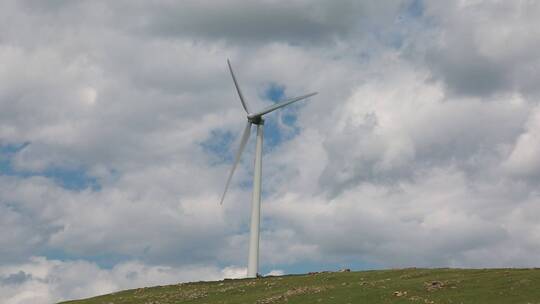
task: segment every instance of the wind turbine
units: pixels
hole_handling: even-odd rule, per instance
[[[250,233],[247,278],[255,278],[258,274],[260,213],[261,199],[261,187],[262,159],[264,115],[298,101],[317,94],[316,92],[282,101],[274,104],[258,112],[251,112],[242,93],[232,68],[229,60],[227,60],[228,67],[242,105],[247,114],[247,122],[243,132],[238,150],[231,170],[229,174],[223,194],[221,198],[220,204],[222,204],[228,189],[231,180],[250,135],[252,125],[256,125],[257,129],[255,161],[253,180],[253,186]]]

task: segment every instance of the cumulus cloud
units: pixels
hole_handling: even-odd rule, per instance
[[[265,146],[261,272],[275,275],[295,271],[310,265],[364,265],[369,268],[403,266],[529,266],[538,265],[540,228],[537,224],[539,149],[538,70],[538,5],[532,2],[458,1],[441,3],[403,0],[377,4],[349,1],[265,1],[256,3],[156,2],[57,1],[44,3],[29,1],[3,1],[0,5],[0,273],[1,300],[10,303],[45,303],[146,285],[242,276],[247,255],[252,147],[251,143],[223,207],[217,203],[245,117],[226,69],[226,58],[231,58],[243,90],[253,109],[269,105],[268,90],[278,87],[286,97],[317,90],[320,94],[282,114],[270,113]],[[94,276],[80,277],[81,270]]]
[[[454,1],[442,3],[426,2],[426,13],[435,23],[440,24],[438,36],[427,53],[428,60],[434,71],[434,76],[443,80],[452,93],[476,96],[485,96],[512,90],[518,90],[526,94],[538,95],[538,89],[532,84],[537,82],[539,78],[538,69],[538,57],[535,51],[540,46],[537,38],[540,34],[537,17],[540,12],[540,5],[534,2],[522,1],[517,3],[490,1]]]
[[[374,3],[350,1],[346,0],[329,3],[322,1],[267,1],[246,3],[234,0],[229,2],[213,3],[208,3],[196,1],[186,1],[180,10],[174,3],[168,2],[150,6],[140,1],[138,9],[149,9],[144,19],[138,14],[132,14],[133,18],[128,19],[135,25],[127,27],[132,30],[152,35],[175,36],[186,36],[197,40],[206,39],[222,39],[235,43],[273,42],[308,43],[331,43],[338,39],[353,33],[358,33],[361,27],[385,23],[392,19],[399,9],[402,1],[389,1],[382,3]]]
[[[518,176],[538,176],[540,173],[540,158],[537,156],[540,155],[540,112],[538,108],[534,108],[525,126],[525,131],[518,137],[514,146],[508,158],[502,165],[512,173]]]
[[[82,260],[70,261],[49,260],[43,257],[32,257],[27,263],[0,267],[0,300],[5,304],[22,303],[46,303],[92,296],[128,289],[155,285],[172,284],[194,280],[216,280],[226,278],[238,278],[245,273],[242,268],[229,267],[222,269],[210,266],[198,266],[176,267],[157,265],[146,265],[138,261],[128,261],[120,263],[109,269],[101,268],[94,263]]]

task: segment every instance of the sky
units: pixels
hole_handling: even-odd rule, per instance
[[[243,276],[246,271],[254,142],[252,136],[223,206],[218,203],[246,119],[225,63],[229,57],[251,108],[260,109],[282,99],[316,91],[320,94],[267,116],[264,152],[260,272],[278,274],[350,268],[355,270],[403,267],[531,267],[540,265],[540,2],[527,0],[505,1],[456,0],[452,1],[394,0],[382,1],[322,0],[206,1],[66,1],[5,0],[0,2],[0,302],[9,304],[50,303],[144,286]]]

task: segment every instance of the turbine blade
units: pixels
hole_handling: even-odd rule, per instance
[[[249,117],[252,117],[261,116],[268,113],[288,105],[295,102],[299,101],[317,94],[317,92],[315,92],[309,94],[293,98],[288,99],[274,104],[266,108],[259,112],[253,114],[249,114]]]
[[[229,174],[223,194],[221,198],[220,204],[222,204],[224,200],[226,194],[231,181],[232,177],[239,162],[244,149],[248,139],[249,139],[251,127],[251,122],[248,121],[244,129],[241,139],[240,145],[238,150],[236,154],[235,160],[233,164],[232,168]]]
[[[227,59],[227,63],[235,86],[242,104],[242,105],[246,112],[247,113],[249,114],[249,110],[244,98],[234,73],[231,65],[229,59]]]

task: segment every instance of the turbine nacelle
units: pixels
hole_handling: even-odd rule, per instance
[[[248,115],[247,118],[248,121],[253,124],[257,125],[264,124],[264,120],[261,115],[255,116]]]

